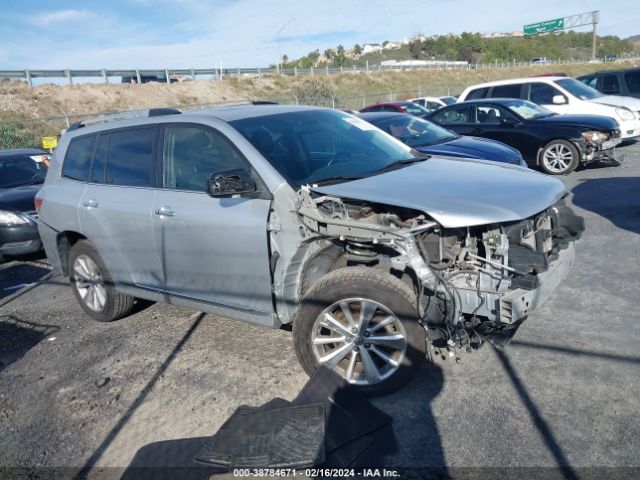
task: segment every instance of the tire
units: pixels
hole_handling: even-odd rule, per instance
[[[539,164],[546,173],[553,175],[566,175],[574,171],[580,164],[580,156],[578,150],[574,144],[565,140],[556,139],[548,143],[542,150],[539,155]]]
[[[387,394],[397,390],[405,385],[415,376],[426,356],[426,336],[424,328],[419,324],[415,294],[410,286],[387,273],[368,267],[347,267],[330,272],[318,280],[305,295],[294,316],[293,325],[294,346],[298,360],[309,376],[322,364],[333,370],[366,394],[372,396]],[[358,327],[361,311],[370,312],[370,320],[363,329]],[[349,322],[345,310],[350,313],[354,323]]]
[[[134,304],[134,297],[119,293],[115,290],[112,279],[104,263],[93,246],[87,241],[77,241],[70,250],[68,268],[70,280],[75,297],[85,313],[95,320],[102,322],[109,322],[122,318],[130,313]]]

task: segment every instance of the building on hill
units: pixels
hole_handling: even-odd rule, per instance
[[[380,52],[382,49],[382,45],[378,43],[367,43],[362,46],[362,54],[367,54],[371,53]]]

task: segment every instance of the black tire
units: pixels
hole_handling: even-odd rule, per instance
[[[298,360],[308,375],[312,375],[320,364],[313,351],[312,338],[314,334],[314,328],[319,328],[316,323],[323,311],[343,299],[367,299],[384,307],[395,316],[401,325],[405,337],[406,345],[401,361],[399,357],[395,371],[382,380],[375,383],[356,385],[366,394],[372,396],[387,394],[395,391],[408,384],[418,371],[426,356],[426,334],[424,328],[419,324],[416,303],[416,295],[411,287],[390,274],[368,267],[347,267],[330,272],[318,280],[305,295],[294,316],[293,325],[293,339]],[[379,366],[380,358],[370,350],[360,353],[359,348],[378,348],[362,342],[357,349],[356,357],[360,356],[360,375],[364,376],[363,354],[375,359]],[[346,343],[354,345],[367,340],[360,331],[357,338]],[[346,374],[337,367],[337,372],[345,378]],[[377,314],[382,314],[384,310],[376,310]],[[383,368],[389,366],[383,362]],[[348,355],[354,355],[351,350]]]
[[[108,322],[116,320],[128,315],[131,311],[134,305],[135,298],[134,297],[117,292],[114,287],[112,278],[102,260],[93,246],[87,241],[82,240],[74,244],[69,253],[68,271],[71,284],[75,297],[85,313],[95,320],[102,322]],[[98,269],[103,283],[106,300],[103,307],[99,310],[93,309],[83,299],[78,288],[74,266],[76,259],[82,255],[88,257],[94,262]]]
[[[546,173],[553,175],[566,175],[574,171],[580,164],[580,155],[578,150],[574,144],[568,141],[559,139],[555,139],[546,144],[540,152],[538,160],[541,167]],[[554,165],[547,157],[547,155],[552,156],[555,152],[565,152],[570,153],[571,157],[570,160],[559,160],[557,164]]]

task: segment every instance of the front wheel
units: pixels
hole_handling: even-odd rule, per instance
[[[426,336],[424,328],[419,324],[415,298],[412,288],[393,276],[371,268],[361,267],[348,267],[333,271],[321,278],[306,294],[294,317],[293,332],[295,349],[299,361],[309,376],[321,365],[333,370],[368,395],[378,395],[390,393],[407,384],[418,371],[426,355]]]
[[[578,150],[571,142],[558,139],[550,142],[546,145],[540,153],[540,165],[546,172],[552,175],[565,175],[570,173],[576,169],[580,163],[580,158]]]

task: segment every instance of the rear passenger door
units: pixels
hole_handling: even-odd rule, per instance
[[[469,104],[458,104],[438,110],[430,119],[434,122],[461,135],[471,135],[475,126],[470,113],[471,109]]]
[[[81,230],[96,248],[114,280],[119,283],[157,289],[162,288],[163,279],[153,226],[152,212],[155,193],[155,148],[158,129],[154,126],[102,132],[98,137],[90,177],[79,207]]]
[[[213,198],[206,191],[207,182],[211,174],[239,168],[251,173],[260,185],[261,183],[240,151],[219,131],[202,124],[164,124],[161,137],[162,153],[162,169],[157,180],[161,186],[155,199],[153,219],[157,242],[164,269],[166,290],[173,297],[169,300],[179,305],[190,299],[196,303],[185,305],[197,307],[198,302],[205,302],[215,307],[229,308],[252,315],[264,315],[273,313],[271,280],[267,234],[267,224],[271,201],[264,187],[258,187],[259,192],[228,198]]]

